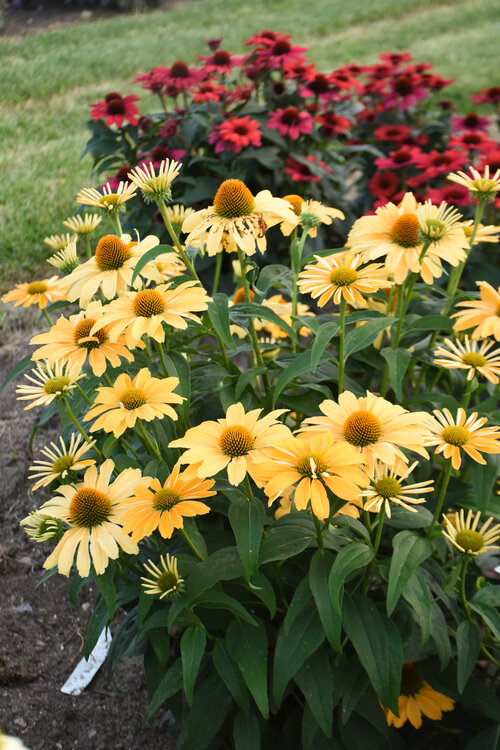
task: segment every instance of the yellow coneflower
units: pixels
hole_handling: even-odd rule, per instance
[[[300,196],[286,196],[284,199],[292,205],[295,213],[299,218],[299,222],[302,227],[308,227],[308,236],[312,237],[316,237],[318,228],[320,224],[331,225],[333,219],[338,219],[342,220],[346,217],[341,210],[335,208],[324,206],[321,202],[314,200],[301,200],[300,209],[297,214],[298,202],[296,199]],[[286,220],[279,225],[283,235],[288,236],[296,225]]]
[[[388,288],[394,284],[388,280],[388,272],[382,264],[372,264],[360,269],[361,257],[349,252],[323,257],[315,255],[316,263],[307,265],[299,274],[299,288],[301,292],[310,294],[313,299],[318,299],[317,306],[322,307],[331,299],[338,305],[343,297],[348,304],[365,308],[367,304],[362,294],[371,294],[382,288]]]
[[[255,479],[256,460],[262,449],[291,434],[289,428],[276,419],[288,410],[282,409],[273,411],[259,419],[262,409],[255,409],[246,413],[242,403],[232,404],[227,410],[226,416],[216,421],[206,421],[195,427],[188,429],[183,438],[171,442],[169,447],[186,448],[186,452],[180,457],[180,463],[199,464],[197,470],[200,477],[213,476],[227,467],[228,480],[233,485],[239,485],[248,473]]]
[[[76,239],[70,241],[66,246],[48,258],[47,262],[55,267],[65,275],[68,275],[78,267],[79,261],[76,244]]]
[[[36,304],[43,310],[53,302],[67,299],[65,293],[61,290],[59,277],[55,276],[42,280],[28,283],[17,284],[15,288],[4,294],[1,298],[2,302],[15,302],[16,307],[22,304],[24,308]]]
[[[137,554],[138,548],[124,532],[120,520],[121,504],[132,495],[135,487],[142,482],[149,481],[149,477],[142,477],[139,469],[126,469],[110,482],[114,468],[114,462],[109,459],[104,461],[99,470],[94,466],[89,467],[86,471],[82,482],[74,485],[62,485],[56,490],[58,494],[43,505],[40,511],[60,520],[69,527],[45,562],[43,567],[49,569],[56,566],[61,574],[68,576],[76,554],[76,565],[79,575],[84,578],[89,575],[91,562],[98,576],[103,574],[110,559],[117,559],[120,547],[128,554]]]
[[[416,730],[422,726],[422,715],[432,720],[441,720],[443,712],[454,710],[455,701],[448,696],[433,689],[418,673],[413,664],[409,663],[403,666],[401,689],[398,703],[399,713],[399,718],[389,709],[385,709],[386,720],[388,725],[400,729],[408,720]]]
[[[463,343],[458,339],[453,342],[449,339],[443,339],[448,348],[438,347],[434,352],[434,364],[451,369],[463,369],[468,370],[467,377],[468,382],[476,375],[481,375],[494,384],[499,383],[500,367],[500,347],[491,352],[489,351],[495,342],[484,340],[472,340],[466,335]]]
[[[460,468],[462,458],[461,449],[477,462],[481,464],[487,464],[480,452],[491,454],[500,453],[500,428],[494,426],[482,427],[487,423],[487,418],[478,418],[477,412],[472,413],[468,418],[464,409],[459,407],[455,420],[447,407],[441,411],[433,410],[436,419],[430,419],[427,426],[432,434],[424,440],[427,447],[436,446],[435,454],[442,453],[445,458],[450,458],[454,469]]]
[[[379,461],[375,462],[370,473],[371,487],[361,492],[364,502],[364,509],[373,512],[380,512],[383,507],[386,515],[391,518],[391,503],[394,503],[412,512],[417,512],[417,508],[411,506],[425,502],[425,498],[415,496],[432,491],[434,480],[427,480],[422,482],[406,485],[402,484],[419,463],[415,462],[409,467],[398,457],[393,467]]]
[[[453,327],[456,332],[474,328],[472,335],[472,339],[486,338],[492,335],[498,341],[500,341],[500,287],[496,291],[487,281],[479,281],[475,283],[480,288],[480,300],[475,300],[460,302],[455,306],[464,308],[450,317],[457,319]]]
[[[150,421],[156,418],[161,419],[165,416],[177,421],[178,416],[170,404],[180,404],[185,398],[173,392],[180,382],[177,377],[161,378],[152,377],[147,367],[141,369],[132,380],[127,373],[120,373],[112,387],[99,387],[93,406],[83,419],[87,421],[97,418],[91,428],[92,432],[102,429],[108,432],[112,432],[117,438],[124,433],[126,429],[133,427],[138,419]]]
[[[262,306],[270,309],[290,327],[292,324],[292,305],[291,301],[287,301],[281,294],[276,294],[266,299],[262,302]],[[274,340],[284,339],[289,337],[287,331],[274,322],[264,319],[254,318],[255,330],[267,333]],[[297,309],[298,316],[314,316],[314,314],[307,305],[298,302]],[[299,331],[299,336],[306,336],[310,334],[311,330],[303,325]]]
[[[209,257],[224,250],[222,240],[225,233],[225,244],[229,249],[238,247],[247,255],[253,255],[257,248],[263,253],[266,249],[265,231],[272,226],[286,220],[295,225],[299,222],[288,201],[273,197],[269,190],[263,190],[254,197],[243,181],[233,179],[223,181],[215,195],[213,205],[192,214],[185,219],[182,232],[188,233],[186,245],[203,239]]]
[[[473,245],[481,243],[495,243],[499,242],[500,226],[479,224],[474,238]],[[461,227],[464,232],[467,239],[469,242],[472,235],[474,220],[471,219],[466,221],[461,222]]]
[[[40,487],[49,485],[55,479],[65,479],[69,472],[74,472],[95,464],[95,459],[81,459],[95,445],[95,441],[82,443],[82,436],[72,433],[68,448],[62,437],[59,438],[60,446],[53,442],[41,449],[41,453],[49,460],[36,460],[29,470],[30,474],[29,479],[41,477],[32,488],[33,492]]]
[[[76,240],[75,234],[65,233],[66,234],[58,235],[54,234],[44,238],[43,242],[54,250],[59,251],[66,247],[70,243]]]
[[[43,542],[58,539],[61,537],[65,530],[60,520],[36,510],[29,513],[30,514],[19,522],[28,536],[36,542]]]
[[[309,504],[314,514],[322,521],[330,515],[330,505],[327,490],[348,503],[359,503],[360,487],[367,486],[369,480],[366,474],[359,468],[363,460],[355,449],[347,444],[335,446],[331,434],[325,433],[311,438],[307,437],[289,437],[275,441],[261,450],[256,462],[254,471],[259,484],[263,484],[270,505],[289,488],[294,488],[293,502],[297,510],[305,510]]]
[[[490,176],[490,168],[486,164],[483,175],[473,167],[469,167],[470,175],[461,171],[449,174],[447,179],[463,186],[467,188],[473,197],[495,198],[498,191],[500,191],[500,169],[497,169],[495,173]]]
[[[135,187],[141,190],[144,200],[148,203],[162,200],[169,201],[171,196],[171,184],[180,171],[181,166],[177,161],[166,159],[161,161],[157,174],[153,163],[139,165],[129,173],[128,177]]]
[[[79,204],[93,206],[99,209],[106,214],[116,213],[125,210],[125,203],[136,195],[136,189],[135,184],[120,182],[115,191],[113,191],[108,181],[103,187],[101,192],[94,188],[87,188],[80,191],[75,199]]]
[[[167,553],[165,556],[160,556],[160,567],[150,560],[143,564],[148,576],[141,576],[142,584],[145,593],[151,595],[158,595],[160,599],[170,596],[174,596],[182,591],[184,579],[179,575],[177,561],[174,557]]]
[[[25,410],[41,405],[46,406],[56,399],[64,396],[76,387],[76,382],[85,376],[80,367],[76,366],[71,367],[61,362],[55,362],[53,366],[47,361],[36,363],[36,368],[31,370],[32,376],[26,374],[25,378],[34,385],[20,385],[16,388],[17,400],[30,400],[34,402],[25,407]]]
[[[199,500],[217,494],[211,489],[215,482],[210,479],[201,479],[198,475],[195,467],[190,466],[181,473],[178,463],[162,485],[158,479],[153,479],[146,485],[139,485],[134,492],[134,496],[124,503],[121,519],[124,525],[124,532],[130,534],[133,541],[137,542],[150,535],[157,529],[163,538],[170,538],[175,529],[183,528],[183,518],[206,514],[210,511],[210,507]]]
[[[443,525],[444,523],[443,535],[462,553],[475,556],[491,550],[500,549],[499,545],[493,544],[500,539],[500,524],[491,525],[493,521],[493,517],[488,518],[479,531],[477,528],[481,517],[480,510],[475,515],[472,510],[468,510],[466,518],[463,509],[458,512],[443,515]]]
[[[169,219],[172,225],[176,230],[179,233],[186,218],[195,212],[193,208],[185,206],[181,204],[173,204],[166,207],[166,212]]]
[[[85,213],[82,215],[76,215],[68,218],[62,222],[66,226],[78,235],[81,236],[87,236],[93,233],[93,232],[102,221],[102,217],[97,214],[91,214]]]

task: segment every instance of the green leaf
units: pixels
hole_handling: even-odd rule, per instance
[[[467,744],[465,750],[499,750],[500,746],[500,724],[498,724],[482,731]]]
[[[261,746],[260,737],[260,726],[258,718],[254,713],[245,714],[240,711],[236,715],[233,727],[233,734],[235,750],[260,750]]]
[[[403,660],[403,653],[401,635],[396,625],[377,609],[374,603],[357,592],[353,597],[345,597],[343,608],[343,622],[345,630],[357,653],[360,661],[368,676],[376,694],[384,706],[389,707],[393,712],[398,713],[398,702],[400,689]]]
[[[281,393],[289,383],[291,383],[294,379],[311,371],[311,360],[312,350],[307,350],[293,357],[290,363],[283,371],[279,377],[273,392],[273,405]],[[320,361],[328,360],[328,356],[324,351],[321,356]]]
[[[231,697],[224,684],[215,673],[211,673],[208,677],[196,691],[194,697],[192,708],[187,714],[187,728],[186,747],[190,750],[204,750],[209,746],[229,714],[232,702]]]
[[[346,359],[354,353],[364,349],[372,344],[380,333],[391,325],[396,319],[392,317],[385,317],[369,320],[361,326],[355,328],[348,333],[345,339],[345,357]],[[349,317],[347,317],[346,322],[349,323]]]
[[[265,518],[265,512],[263,504],[257,497],[250,502],[244,498],[239,497],[232,500],[229,509],[229,519],[235,538],[245,577],[248,581],[257,571],[259,552]]]
[[[417,568],[406,584],[402,592],[403,597],[412,607],[416,615],[422,634],[422,645],[426,643],[430,636],[431,630],[431,596],[424,576],[419,568]]]
[[[328,590],[331,603],[336,612],[341,613],[342,605],[342,597],[345,580],[355,571],[365,567],[370,563],[373,557],[373,551],[365,545],[361,543],[353,541],[342,548],[337,555],[329,576],[328,583]]]
[[[107,605],[110,620],[112,619],[116,611],[116,591],[114,583],[115,566],[111,560],[103,575],[99,575],[95,574],[95,578],[97,586]]]
[[[324,640],[324,632],[316,611],[309,607],[301,613],[295,620],[286,634],[283,625],[278,634],[274,653],[273,674],[273,686],[272,691],[275,708],[279,707],[288,684],[304,663],[317,649]]]
[[[134,270],[130,283],[130,287],[132,287],[135,280],[147,263],[152,261],[161,254],[170,252],[175,253],[173,247],[168,245],[160,244],[142,254],[136,264]]]
[[[30,365],[34,366],[35,363],[33,362],[31,354],[24,357],[10,370],[2,383],[0,387],[0,392],[14,379],[21,373],[25,371]]]
[[[207,548],[204,536],[200,531],[197,525],[195,518],[183,518],[183,527],[186,533],[198,550],[204,557],[208,556]]]
[[[239,669],[235,663],[229,656],[222,642],[217,641],[212,652],[212,658],[216,669],[230,693],[238,705],[243,710],[245,714],[248,714],[250,703],[249,694],[245,682]]]
[[[270,288],[279,288],[288,291],[291,284],[291,271],[287,266],[278,264],[271,264],[261,269],[257,283],[253,285],[255,290],[260,297],[264,297]]]
[[[236,383],[235,390],[235,399],[239,400],[244,391],[249,384],[259,375],[263,373],[268,371],[268,367],[256,367],[247,369],[240,375]]]
[[[308,576],[305,576],[296,587],[283,621],[283,629],[286,635],[288,635],[293,624],[301,612],[308,606],[312,599],[312,595],[309,584]]]
[[[207,312],[213,327],[216,332],[225,344],[234,351],[237,348],[230,332],[230,323],[229,316],[228,299],[226,295],[221,293],[216,293],[208,304]]]
[[[108,675],[112,676],[118,662],[123,657],[129,655],[138,637],[137,622],[137,609],[135,606],[120,623],[113,635],[112,642],[106,657],[106,663]]]
[[[316,331],[311,356],[311,369],[314,374],[327,345],[331,340],[339,331],[339,323],[337,319],[336,321],[326,323],[321,325]]]
[[[321,646],[316,652],[309,657],[296,674],[294,679],[298,684],[311,711],[316,721],[325,735],[330,738],[332,730],[333,708],[333,678],[331,666],[329,649],[325,646]]]
[[[192,702],[194,687],[206,646],[206,634],[204,629],[199,625],[193,625],[185,630],[181,638],[180,645],[182,664],[184,690],[189,706]]]
[[[429,540],[412,531],[406,530],[398,533],[393,539],[393,553],[389,573],[387,597],[387,615],[391,615],[404,588],[414,572],[424,560],[432,554],[433,549]]]
[[[471,482],[474,507],[479,510],[484,514],[488,513],[488,508],[491,498],[494,493],[494,489],[495,483],[500,472],[500,458],[496,455],[487,455],[483,457],[486,461],[486,465],[471,461],[467,467],[467,477]]]
[[[454,323],[448,317],[439,315],[429,315],[427,316],[420,317],[412,321],[409,325],[405,325],[404,332],[413,331],[436,331],[451,332]]]
[[[386,361],[388,365],[389,377],[390,382],[396,396],[399,401],[403,400],[403,391],[402,387],[403,381],[405,375],[412,356],[408,350],[400,348],[394,349],[387,347],[380,350],[380,354]]]
[[[311,560],[309,571],[309,583],[323,628],[330,645],[336,650],[340,652],[341,621],[341,617],[338,611],[333,607],[327,594],[328,590],[328,579],[335,557],[330,553],[318,549]]]
[[[273,586],[263,573],[260,570],[257,575],[253,576],[252,581],[248,584],[255,595],[264,602],[269,611],[271,619],[275,616],[277,608],[276,597]]]
[[[500,585],[487,585],[480,589],[474,594],[473,599],[476,602],[480,602],[483,604],[494,607],[500,607]]]
[[[267,687],[267,670],[268,650],[267,635],[263,623],[259,621],[258,628],[249,624],[233,621],[227,630],[226,641],[228,654],[235,661],[239,668],[247,686],[264,718],[269,718],[269,713]]]
[[[107,625],[109,621],[109,614],[107,605],[103,597],[98,599],[98,600],[93,612],[86,625],[87,630],[84,649],[84,657],[88,659],[96,644],[103,630]]]
[[[221,591],[215,590],[205,592],[198,597],[192,605],[213,609],[225,609],[253,625],[257,625],[256,620],[250,615],[242,604],[236,599]]]
[[[459,626],[456,633],[457,655],[457,681],[458,691],[462,693],[475,666],[481,649],[481,633],[478,627],[472,622],[465,620]]]
[[[500,641],[500,614],[497,609],[489,604],[487,604],[474,596],[472,600],[469,603],[470,607],[479,614],[484,622],[494,634],[496,639]]]
[[[182,667],[181,660],[177,659],[168,670],[160,682],[151,700],[143,719],[143,725],[145,725],[160,706],[169,698],[181,690],[183,685]]]
[[[308,547],[315,535],[307,529],[303,528],[274,526],[260,544],[260,554],[259,563],[263,564],[274,561],[287,559],[295,555],[299,554]]]
[[[440,607],[433,601],[431,614],[432,620],[432,625],[431,636],[436,647],[441,669],[444,669],[451,659],[451,647],[446,619]]]
[[[269,307],[265,307],[257,303],[249,303],[243,302],[231,307],[230,312],[231,319],[238,323],[238,316],[252,317],[266,320],[275,324],[289,335],[293,341],[297,340],[296,334],[292,328]]]

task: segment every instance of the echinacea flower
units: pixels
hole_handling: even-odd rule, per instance
[[[292,324],[292,305],[291,301],[287,301],[281,294],[276,294],[266,299],[262,302],[262,306],[270,309],[290,327]],[[288,332],[276,323],[262,318],[254,318],[255,331],[262,331],[270,336],[272,340],[285,339],[289,337]],[[298,302],[297,309],[298,316],[314,316],[314,314],[307,305]],[[311,331],[306,326],[302,326],[299,331],[299,336],[307,336]]]
[[[25,407],[25,410],[41,405],[46,406],[50,404],[56,399],[63,397],[76,387],[77,381],[85,376],[79,366],[70,366],[61,362],[55,362],[53,366],[47,361],[37,362],[36,368],[31,370],[32,376],[26,374],[25,378],[34,385],[20,385],[16,388],[17,400],[30,400],[34,402]]]
[[[306,265],[299,275],[298,285],[301,292],[310,294],[313,299],[318,299],[317,305],[322,308],[331,298],[336,305],[340,304],[342,298],[349,304],[365,308],[367,304],[362,294],[371,294],[382,288],[389,288],[394,283],[388,280],[388,272],[382,264],[372,264],[360,269],[361,256],[348,252],[323,257],[315,255],[316,263]]]
[[[25,533],[32,539],[37,542],[43,542],[58,539],[61,537],[65,530],[60,520],[36,510],[29,513],[28,516],[21,520],[20,524],[24,529]]]
[[[111,387],[99,387],[93,406],[83,419],[87,421],[97,418],[91,428],[91,433],[101,429],[107,432],[112,432],[116,438],[120,437],[128,428],[133,427],[138,419],[150,421],[156,418],[162,419],[165,415],[176,421],[178,416],[170,404],[180,404],[185,399],[172,391],[180,384],[177,377],[158,378],[151,376],[147,367],[141,369],[133,379],[126,373],[121,373]]]
[[[419,463],[417,461],[408,467],[399,457],[392,467],[380,461],[375,462],[370,473],[371,484],[369,489],[360,492],[364,500],[364,510],[375,512],[380,512],[383,508],[388,518],[391,518],[391,503],[394,503],[412,512],[417,512],[417,508],[411,506],[425,502],[425,498],[417,497],[423,493],[432,492],[434,479],[417,483],[405,485],[403,483]]]
[[[69,527],[45,562],[43,567],[49,569],[56,566],[61,574],[68,576],[76,554],[76,566],[79,574],[83,579],[89,575],[91,563],[97,575],[102,575],[107,567],[110,559],[117,559],[120,547],[126,554],[136,554],[138,550],[137,545],[123,532],[120,517],[122,503],[132,496],[135,487],[141,483],[149,481],[149,477],[142,477],[139,469],[128,468],[119,473],[114,480],[110,482],[115,466],[111,459],[106,459],[99,469],[94,465],[88,468],[81,483],[70,485],[61,485],[57,490],[57,495],[46,502],[40,510],[60,520]]]
[[[481,375],[494,384],[499,383],[500,367],[500,347],[491,352],[489,351],[495,342],[484,340],[472,340],[466,335],[463,343],[457,338],[454,343],[449,339],[444,339],[447,348],[440,346],[434,352],[434,364],[451,369],[468,369],[467,378],[468,382],[476,375]]]
[[[30,468],[29,480],[41,477],[32,487],[33,492],[40,487],[49,485],[56,479],[65,479],[69,472],[74,472],[95,464],[95,459],[81,459],[95,445],[95,441],[86,442],[82,443],[82,436],[73,433],[68,447],[61,436],[59,440],[60,446],[53,442],[41,449],[41,453],[49,460],[37,460]]]
[[[457,303],[456,307],[464,308],[450,317],[457,319],[452,329],[457,332],[474,328],[472,335],[472,339],[486,338],[492,335],[498,341],[500,341],[500,286],[496,291],[487,281],[479,281],[475,283],[480,288],[480,300],[465,301]]]
[[[142,584],[145,593],[149,595],[158,595],[160,600],[166,597],[172,596],[182,591],[184,579],[179,575],[177,562],[176,558],[167,553],[165,556],[161,556],[159,561],[160,567],[150,559],[143,565],[148,576],[141,576]]]
[[[187,328],[188,319],[200,323],[199,318],[194,313],[206,310],[211,298],[208,297],[204,288],[194,281],[188,281],[171,288],[169,284],[163,284],[151,289],[144,289],[138,292],[126,292],[104,308],[102,314],[94,325],[91,335],[99,333],[100,329],[106,327],[111,341],[116,341],[124,334],[126,345],[131,348],[138,346],[144,334],[162,343],[165,339],[164,323],[180,330]]]
[[[51,257],[47,259],[47,262],[55,267],[65,275],[69,274],[77,268],[79,264],[79,260],[76,245],[76,239],[69,241],[68,245],[52,255]]]
[[[365,459],[369,472],[376,458],[391,466],[398,457],[407,463],[407,458],[400,448],[406,448],[428,459],[428,454],[424,447],[424,440],[430,434],[427,424],[431,417],[424,412],[409,412],[402,407],[391,403],[385,399],[368,391],[365,397],[357,398],[351,391],[345,391],[338,396],[338,403],[331,400],[324,400],[319,407],[324,416],[306,418],[300,431],[305,435],[326,433],[331,433],[336,444],[349,444],[357,449],[361,457]]]
[[[454,710],[455,701],[448,696],[433,689],[418,673],[411,662],[403,665],[402,678],[398,707],[398,717],[388,708],[384,709],[388,725],[400,729],[408,720],[416,730],[422,727],[422,715],[432,720],[441,720],[443,712]]]
[[[473,244],[474,245],[482,243],[498,243],[500,238],[500,226],[492,225],[484,225],[479,223],[474,237]],[[466,221],[461,222],[461,227],[465,234],[468,242],[472,236],[474,221],[471,219]]]
[[[297,212],[297,208],[294,204],[294,213],[299,216],[301,226],[308,229],[307,235],[311,237],[316,237],[318,228],[320,224],[331,225],[333,219],[338,219],[342,220],[346,217],[341,210],[332,207],[324,206],[321,202],[314,200],[306,200],[301,202],[300,211]],[[283,221],[280,226],[281,231],[285,236],[289,235],[296,225],[290,225],[287,221]],[[284,198],[290,203],[294,196],[288,196]]]
[[[71,366],[83,367],[87,359],[94,374],[100,376],[105,372],[108,362],[113,367],[120,366],[120,357],[133,362],[134,356],[124,344],[124,337],[120,336],[116,340],[111,341],[107,330],[104,326],[92,334],[91,331],[103,310],[108,310],[101,307],[100,303],[94,302],[84,311],[66,318],[62,315],[48,331],[37,335],[31,339],[30,344],[44,344],[31,355],[34,360],[46,359],[52,364],[57,361],[66,362]]]
[[[477,198],[481,197],[485,199],[495,198],[498,191],[500,191],[500,169],[498,169],[490,176],[489,164],[484,167],[484,173],[483,175],[473,167],[469,167],[470,175],[460,171],[456,173],[452,173],[448,175],[447,179],[458,184],[462,185],[467,188],[473,197]]]
[[[66,233],[61,235],[51,235],[44,238],[43,242],[47,245],[54,250],[60,250],[66,247],[69,243],[75,239],[75,234]]]
[[[179,235],[182,225],[187,217],[194,213],[194,209],[190,207],[187,207],[181,204],[174,204],[172,205],[166,206],[166,212],[169,219],[172,225]]]
[[[138,101],[139,97],[135,95],[129,95],[122,97],[119,93],[111,92],[105,96],[104,100],[99,100],[97,103],[89,105],[91,108],[91,120],[98,121],[104,119],[105,124],[109,127],[114,124],[119,128],[123,127],[124,121],[128,121],[133,126],[137,125],[139,112],[134,102]]]
[[[223,181],[215,195],[213,205],[189,215],[183,225],[183,232],[189,233],[186,239],[186,245],[198,240],[204,242],[209,257],[223,250],[223,234],[227,235],[227,241],[238,247],[247,255],[254,255],[257,246],[262,254],[266,249],[265,231],[270,227],[284,220],[297,225],[298,220],[289,203],[282,199],[273,197],[268,190],[261,191],[254,197],[243,181],[233,179]]]
[[[26,307],[37,304],[40,309],[44,309],[53,302],[67,299],[66,296],[59,286],[60,278],[55,276],[41,280],[28,283],[17,284],[15,288],[4,294],[1,298],[2,302],[15,302],[15,307],[22,305]]]
[[[215,144],[215,153],[219,153],[225,151],[231,151],[235,153],[240,153],[242,149],[250,146],[259,148],[262,142],[260,126],[258,122],[247,115],[242,117],[232,117],[215,126],[209,136],[209,143]]]
[[[171,184],[180,171],[181,165],[173,160],[163,159],[157,171],[152,163],[141,165],[132,170],[128,175],[130,180],[141,192],[146,203],[157,202],[161,200],[168,201],[171,196]]]
[[[360,487],[367,486],[368,478],[359,466],[365,461],[351,445],[335,445],[331,435],[326,432],[313,437],[305,436],[299,438],[291,436],[274,442],[262,449],[255,465],[255,473],[259,484],[263,484],[270,505],[290,487],[294,488],[294,505],[299,510],[305,510],[309,504],[314,514],[322,521],[330,515],[330,505],[327,490],[343,500],[353,503],[359,503]]]
[[[102,221],[102,217],[97,214],[91,214],[85,213],[82,215],[76,215],[68,218],[62,222],[66,226],[79,236],[87,236],[93,233],[93,232]]]
[[[82,264],[60,282],[61,286],[67,290],[68,298],[71,302],[79,299],[79,303],[82,308],[86,307],[94,294],[100,289],[106,299],[112,299],[119,293],[128,289],[131,284],[134,269],[140,257],[147,251],[159,244],[159,238],[153,235],[148,235],[140,242],[131,242],[129,235],[118,236],[110,234],[100,237],[94,256]],[[157,268],[152,261],[141,269],[140,276],[156,281],[161,281]],[[133,285],[137,287],[142,286],[142,280],[138,276]]]
[[[117,189],[112,189],[109,182],[101,188],[101,192],[94,188],[86,188],[82,190],[77,194],[76,201],[82,205],[86,205],[93,206],[101,210],[105,214],[113,214],[125,210],[125,203],[136,195],[136,189],[135,185],[131,183],[119,182]]]
[[[199,499],[215,495],[216,491],[212,490],[214,480],[199,478],[195,467],[190,466],[180,473],[180,467],[178,463],[162,485],[158,479],[154,478],[146,485],[139,485],[134,492],[134,496],[123,505],[124,512],[121,517],[124,527],[124,532],[131,534],[132,541],[137,542],[150,535],[157,529],[163,538],[170,538],[175,529],[183,528],[183,518],[210,513],[210,507]]]
[[[466,518],[462,508],[459,512],[443,514],[443,535],[462,553],[475,556],[491,550],[500,549],[500,545],[493,544],[500,539],[500,524],[491,525],[494,517],[489,517],[478,531],[478,526],[481,516],[480,510],[475,515],[472,510],[468,510]]]
[[[238,486],[248,474],[255,479],[256,460],[263,448],[273,445],[275,441],[290,435],[290,429],[276,419],[288,410],[274,410],[259,419],[262,409],[255,409],[246,413],[242,403],[232,404],[227,410],[226,416],[216,421],[206,421],[195,427],[189,428],[183,438],[170,442],[169,447],[184,448],[188,449],[180,458],[180,463],[196,464],[199,477],[208,477],[213,476],[227,467],[227,473],[230,484]]]
[[[477,412],[472,413],[468,418],[464,409],[459,407],[455,420],[447,407],[441,411],[433,410],[436,419],[430,418],[428,425],[431,435],[424,440],[427,447],[436,446],[435,454],[442,453],[445,459],[450,458],[453,468],[459,470],[462,461],[461,448],[479,464],[487,464],[480,452],[491,454],[500,453],[500,428],[495,426],[483,427],[487,422],[487,418],[478,418]]]
[[[294,106],[289,106],[285,108],[279,108],[270,113],[269,119],[266,126],[271,129],[276,129],[281,136],[288,136],[293,140],[297,140],[302,134],[306,135],[312,133],[314,125],[314,119],[306,110],[300,110]]]

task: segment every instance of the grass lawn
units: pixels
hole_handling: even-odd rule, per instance
[[[243,42],[252,32],[267,28],[291,33],[295,43],[309,46],[311,59],[325,72],[350,61],[369,63],[382,51],[409,50],[418,61],[430,60],[441,75],[456,78],[456,83],[446,91],[446,97],[453,98],[461,110],[468,110],[468,94],[498,83],[500,20],[497,0],[419,0],[307,0],[258,0],[238,7],[227,0],[187,0],[165,10],[138,16],[119,15],[109,20],[74,25],[25,37],[3,37],[0,44],[0,74],[2,82],[0,109],[0,161],[3,177],[0,204],[0,283],[29,280],[29,270],[39,266],[49,254],[43,244],[44,235],[63,232],[61,221],[76,210],[74,198],[78,189],[89,185],[90,160],[78,161],[87,138],[88,105],[111,90],[142,95],[145,110],[149,107],[148,94],[132,83],[134,73],[181,58],[194,63],[198,54],[207,52],[204,39],[224,35],[224,48],[242,52]]]

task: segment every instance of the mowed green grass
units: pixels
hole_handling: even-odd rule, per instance
[[[325,72],[348,62],[373,63],[380,51],[409,50],[417,61],[432,61],[438,74],[457,79],[444,95],[454,100],[463,112],[469,108],[468,94],[498,83],[500,22],[498,0],[418,0],[259,0],[241,5],[225,0],[185,0],[165,10],[137,16],[119,15],[107,20],[78,24],[26,37],[3,37],[0,41],[0,75],[2,96],[0,102],[0,285],[31,279],[49,253],[43,243],[44,235],[63,232],[61,221],[76,210],[74,197],[80,188],[90,185],[90,159],[78,160],[87,139],[88,105],[112,90],[141,94],[143,111],[154,106],[152,98],[132,82],[134,74],[160,64],[167,65],[180,58],[192,62],[206,52],[205,38],[224,36],[224,48],[242,52],[244,40],[253,32],[266,28],[291,33],[294,43],[310,47],[309,57]]]

